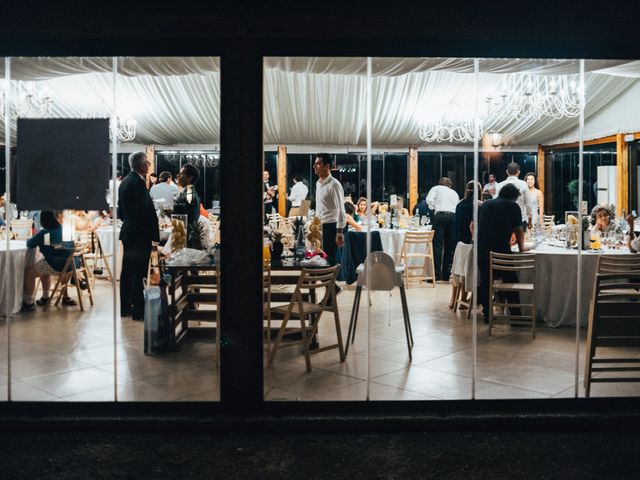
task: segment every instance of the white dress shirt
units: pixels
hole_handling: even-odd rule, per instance
[[[438,185],[431,188],[427,195],[426,200],[428,207],[436,212],[434,213],[446,212],[455,213],[456,207],[460,200],[459,196],[456,191],[443,185]]]
[[[497,184],[495,198],[497,198],[502,187],[509,183],[513,184],[517,187],[520,192],[520,195],[516,201],[519,206],[521,210],[523,222],[528,222],[528,212],[529,210],[528,203],[529,188],[526,182],[520,179],[516,176],[508,176],[506,180]]]
[[[346,219],[344,205],[344,192],[341,183],[329,174],[324,180],[318,180],[316,184],[316,212],[323,224],[328,223],[336,223],[337,232],[341,233],[346,223]]]
[[[170,209],[173,209],[175,199],[178,195],[179,191],[178,187],[174,184],[169,184],[165,182],[160,182],[151,187],[150,192],[149,192],[152,199],[157,202],[161,201],[163,206]]]
[[[288,198],[291,202],[291,207],[300,207],[303,200],[305,200],[308,194],[308,187],[301,181],[294,184],[291,189],[291,192]]]

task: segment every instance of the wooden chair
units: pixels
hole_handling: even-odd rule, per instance
[[[10,220],[10,228],[13,233],[16,240],[28,240],[32,235],[33,219],[28,219],[24,220]]]
[[[404,267],[405,284],[408,289],[410,281],[431,281],[434,289],[436,285],[434,256],[433,253],[433,243],[434,231],[407,231],[402,248],[400,262]],[[419,249],[420,245],[425,250],[416,252],[410,250]],[[431,271],[431,275],[429,275],[429,267]],[[422,262],[411,262],[417,260]]]
[[[315,353],[338,348],[340,361],[345,360],[335,286],[335,280],[338,272],[339,266],[314,269],[302,269],[300,276],[289,304],[270,308],[271,313],[284,315],[276,340],[269,353],[268,366],[271,366],[279,349],[285,346],[292,346],[302,344],[304,353],[307,372],[311,371],[310,352],[310,343],[317,333],[319,322],[324,312],[333,313],[338,343],[313,350]],[[289,342],[282,344],[283,336],[291,334],[302,334],[302,340]],[[321,297],[314,293],[319,289],[325,289],[320,302],[304,301],[305,295],[308,291],[308,299]],[[288,323],[297,320],[301,323],[298,328],[288,328]]]
[[[378,251],[369,254],[366,259],[364,264],[357,267],[358,275],[357,286],[354,299],[347,337],[345,352],[345,357],[348,352],[349,344],[354,342],[357,324],[362,288],[365,287],[370,291],[391,291],[397,287],[400,291],[404,325],[408,351],[410,361],[412,361],[412,348],[414,344],[407,301],[404,287],[403,276],[404,266],[396,266],[392,258],[388,254]]]
[[[620,375],[626,372],[640,372],[640,359],[637,355],[637,349],[640,345],[640,272],[600,273],[596,274],[596,279],[590,312],[587,341],[584,383],[586,397],[590,396],[591,383],[640,382],[640,376]],[[601,353],[601,349],[610,349]]]
[[[84,260],[87,266],[88,272],[92,281],[92,286],[95,285],[95,279],[100,278],[108,280],[112,280],[112,274],[108,259],[112,257],[112,254],[105,254],[98,235],[94,232],[80,232],[78,236],[77,246],[81,247],[83,251]],[[103,273],[95,273],[101,270],[103,270]]]
[[[597,272],[598,274],[613,273],[640,273],[640,255],[634,254],[630,254],[626,255],[599,255]]]
[[[494,322],[501,321],[507,321],[513,324],[519,324],[530,325],[533,339],[535,339],[536,317],[536,309],[534,293],[535,271],[535,254],[505,254],[490,252],[490,265],[489,284],[490,288],[489,319],[489,335],[491,335]],[[532,283],[517,283],[505,282],[499,278],[494,281],[495,272],[528,273],[532,279]],[[524,304],[520,298],[520,303],[510,304],[500,300],[500,295],[513,292],[522,293],[530,293],[532,298],[530,304]],[[525,316],[522,312],[519,316],[507,313],[505,309],[513,307],[530,309],[530,314]],[[493,311],[497,305],[504,313],[497,314]]]
[[[83,251],[82,246],[69,250],[69,254],[62,270],[59,274],[52,292],[44,308],[46,311],[56,295],[55,306],[58,306],[68,289],[68,283],[72,280],[77,293],[78,301],[81,311],[84,311],[83,295],[83,291],[81,287],[81,281],[86,282],[86,287],[91,307],[94,304],[93,297],[92,287],[86,263],[83,256]],[[76,266],[76,259],[78,259],[79,266]]]

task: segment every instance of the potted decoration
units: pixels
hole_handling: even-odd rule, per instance
[[[282,242],[283,234],[281,231],[275,230],[271,232],[270,237],[272,245],[271,247],[272,253],[272,258],[280,259],[282,255],[284,247]]]

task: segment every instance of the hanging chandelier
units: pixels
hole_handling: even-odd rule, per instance
[[[558,120],[567,117],[571,118],[579,115],[581,99],[581,89],[576,79],[568,75],[550,76],[514,74],[505,76],[498,90],[487,93],[484,99],[486,110],[484,115],[502,118],[506,120],[515,120],[525,118],[539,119],[543,117],[550,117]]]
[[[47,118],[51,115],[52,111],[53,102],[49,88],[45,86],[41,86],[37,82],[15,81],[7,81],[3,79],[0,82],[0,113],[3,118],[7,109],[11,119],[15,120],[18,118]]]
[[[110,139],[112,142],[115,137],[118,141],[125,142],[130,142],[134,140],[136,136],[136,127],[137,123],[135,119],[131,118],[122,118],[117,115],[110,118]]]
[[[463,121],[455,122],[443,120],[439,120],[434,122],[421,122],[419,129],[419,134],[422,141],[430,143],[456,142],[457,143],[470,143],[482,137],[482,127],[479,122],[477,129],[474,121]]]

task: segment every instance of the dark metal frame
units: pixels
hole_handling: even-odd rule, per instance
[[[619,405],[637,413],[638,400],[550,400],[543,402],[464,401],[460,402],[363,402],[286,404],[263,402],[262,307],[262,214],[261,209],[263,57],[268,56],[464,56],[567,58],[640,58],[640,37],[636,35],[635,17],[640,7],[621,2],[621,9],[596,3],[592,9],[584,1],[566,7],[549,1],[549,10],[542,5],[514,16],[512,2],[496,0],[482,6],[470,0],[460,0],[436,8],[428,2],[386,2],[374,0],[357,5],[317,4],[306,6],[297,1],[292,9],[283,2],[268,5],[242,1],[225,1],[207,7],[169,2],[143,2],[128,5],[125,13],[110,4],[71,12],[54,3],[41,5],[35,18],[31,9],[34,2],[15,2],[3,12],[0,46],[0,56],[136,55],[204,55],[221,57],[221,172],[225,180],[221,186],[222,219],[221,282],[222,308],[221,403],[189,406],[194,415],[204,415],[208,412],[262,416],[265,425],[279,425],[273,415],[321,416],[362,415],[395,422],[389,412],[406,412],[399,423],[410,425],[417,415],[430,415],[432,427],[448,419],[455,428],[469,428],[461,419],[476,415],[492,422],[497,418],[535,418],[535,414],[556,418],[554,412],[579,421],[584,411],[594,416],[612,414],[603,405]],[[29,425],[29,415],[45,413],[102,420],[127,415],[132,423],[147,416],[175,416],[171,404],[0,404],[0,412]]]

